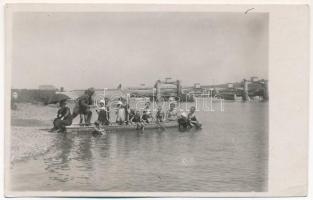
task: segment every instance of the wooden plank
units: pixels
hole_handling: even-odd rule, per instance
[[[130,130],[128,131],[135,130],[136,130],[137,127],[136,124],[123,125],[119,125],[115,123],[113,124],[107,125],[105,126],[101,126],[101,129],[103,129],[106,131],[125,131]],[[70,126],[66,126],[67,132],[91,132],[96,130],[95,126],[93,124],[89,126],[82,126],[78,124],[74,124]],[[178,127],[178,123],[175,121],[171,122],[164,122],[160,124],[161,125],[155,123],[145,124],[145,129],[150,129],[167,128]],[[46,129],[40,129],[43,130],[49,130],[48,128]]]

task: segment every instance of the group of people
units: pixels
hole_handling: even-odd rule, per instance
[[[191,107],[189,113],[187,114],[183,112],[179,114],[177,111],[176,106],[174,102],[170,103],[169,109],[165,112],[163,111],[161,106],[158,107],[156,113],[153,115],[150,102],[146,102],[144,108],[141,110],[132,109],[127,102],[123,102],[121,100],[117,102],[116,111],[116,117],[115,122],[119,125],[126,125],[135,124],[138,129],[144,129],[145,125],[154,122],[158,124],[162,122],[169,121],[178,121],[180,127],[186,127],[186,128],[194,126],[198,128],[202,126],[198,121],[195,116],[195,107]],[[79,115],[80,117],[80,124],[87,126],[91,124],[92,111],[91,110],[93,104],[92,97],[96,91],[92,88],[89,88],[84,94],[76,100],[76,103],[72,114],[70,108],[66,104],[66,100],[61,100],[59,104],[60,104],[60,108],[57,113],[57,116],[53,122],[54,126],[50,131],[52,132],[56,131],[61,132],[66,132],[66,126],[71,125],[73,120]],[[100,100],[99,105],[96,110],[98,117],[95,122],[95,126],[99,128],[101,126],[109,125],[111,123],[110,116],[110,109],[108,105],[108,101]]]
[[[152,122],[158,123],[166,121],[176,121],[178,118],[178,114],[175,107],[175,103],[170,103],[170,108],[165,114],[163,111],[161,106],[158,107],[155,115],[153,115],[150,102],[146,102],[144,107],[142,110],[138,110],[131,108],[128,103],[124,103],[118,100],[116,108],[116,117],[115,122],[119,125],[124,125],[136,124],[138,129],[144,129],[145,124],[148,124]],[[102,99],[99,104],[101,105],[96,110],[98,114],[98,120],[94,123],[97,127],[110,124],[109,108]]]
[[[73,120],[79,115],[80,117],[80,124],[82,124],[84,120],[86,125],[90,125],[91,123],[92,112],[91,109],[93,103],[92,98],[92,97],[95,93],[95,92],[94,88],[90,88],[85,91],[83,95],[79,97],[76,101],[75,106],[72,114],[70,108],[67,106],[66,99],[63,99],[59,101],[60,108],[57,113],[57,117],[54,119],[53,124],[53,128],[49,130],[51,131],[49,132],[65,132],[66,130],[66,126],[70,126],[71,125]]]

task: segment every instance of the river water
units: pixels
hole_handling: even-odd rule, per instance
[[[113,192],[117,191],[140,192],[177,192],[181,191],[200,192],[236,192],[267,191],[268,135],[268,103],[259,103],[224,102],[224,111],[217,109],[213,112],[199,111],[196,115],[203,125],[203,130],[191,130],[187,132],[180,132],[175,128],[170,128],[163,131],[159,130],[146,130],[142,132],[133,131],[125,132],[112,132],[105,135],[79,134],[72,133],[62,134],[40,132],[32,127],[12,126],[10,181],[9,187],[13,191],[108,191]],[[56,110],[49,107],[52,113]],[[216,103],[217,108],[220,106]]]

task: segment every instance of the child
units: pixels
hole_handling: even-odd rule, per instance
[[[150,123],[152,120],[152,114],[150,108],[150,102],[147,102],[145,105],[145,109],[144,109],[142,118],[145,123]]]
[[[67,107],[66,103],[66,99],[59,101],[60,108],[57,112],[57,117],[53,122],[54,127],[49,131],[51,132],[58,131],[58,133],[62,133],[66,132],[66,126],[68,126],[72,124],[72,119],[71,112],[69,107]]]
[[[159,122],[163,122],[165,117],[165,115],[163,111],[162,112],[162,108],[160,105],[157,109],[156,117],[156,121]]]
[[[127,126],[128,124],[132,124],[132,121],[131,120],[135,115],[136,114],[134,109],[128,109],[126,121]]]
[[[96,125],[98,129],[100,125],[109,125],[108,113],[107,109],[105,105],[105,101],[104,100],[100,100],[99,104],[99,108],[95,110],[98,114],[98,119],[95,123],[95,125]]]
[[[168,121],[176,121],[178,116],[177,115],[177,111],[175,107],[175,103],[170,103],[170,108],[167,112],[166,117]]]
[[[144,128],[144,124],[141,116],[139,111],[136,111],[135,115],[130,119],[130,121],[136,123],[137,129],[137,130],[141,129],[142,131]]]

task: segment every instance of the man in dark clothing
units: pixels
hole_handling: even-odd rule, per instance
[[[59,104],[60,104],[60,108],[57,113],[57,118],[53,121],[54,127],[49,131],[52,132],[57,131],[62,133],[66,131],[66,126],[68,126],[72,124],[72,119],[71,115],[70,108],[66,106],[66,100],[61,100]]]
[[[86,125],[90,125],[90,121],[92,116],[92,111],[90,110],[90,106],[93,104],[92,99],[93,94],[94,96],[95,91],[93,88],[89,88],[89,89],[85,91],[85,94],[78,98],[76,102],[76,104],[73,111],[72,119],[73,119],[79,115],[79,114],[84,116],[85,122]],[[82,125],[82,120],[80,122]]]

